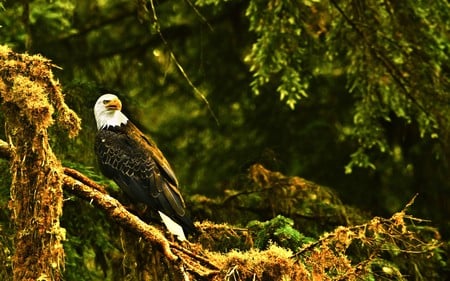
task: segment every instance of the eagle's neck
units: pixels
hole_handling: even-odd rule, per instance
[[[128,119],[122,112],[118,110],[113,110],[115,111],[103,111],[95,114],[97,125],[98,130],[105,129],[109,128],[107,127],[112,127],[119,126],[127,124],[128,120]]]

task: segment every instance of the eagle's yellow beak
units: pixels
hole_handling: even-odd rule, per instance
[[[118,99],[117,98],[110,100],[106,100],[103,102],[105,106],[108,110],[121,110],[122,106],[121,101]]]

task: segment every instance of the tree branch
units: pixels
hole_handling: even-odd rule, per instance
[[[74,169],[66,167],[63,167],[64,173],[66,175],[78,181],[79,181],[85,185],[90,186],[88,187],[93,188],[101,193],[106,195],[108,193],[107,192],[104,187],[98,184],[78,171]]]
[[[109,218],[124,228],[129,230],[139,235],[148,242],[154,245],[158,245],[168,260],[174,264],[182,274],[186,274],[184,268],[199,276],[204,277],[210,276],[218,274],[220,268],[216,265],[206,256],[200,255],[174,242],[171,242],[166,239],[159,229],[145,223],[138,217],[130,212],[116,199],[108,195],[104,187],[98,184],[78,171],[70,168],[64,167],[63,188],[76,196],[94,204],[96,207],[104,211]],[[10,159],[13,149],[8,143],[0,139],[0,158],[6,159]]]
[[[65,189],[81,198],[93,203],[93,204],[101,209],[112,219],[123,227],[131,230],[141,235],[148,242],[159,245],[167,258],[172,262],[178,259],[176,255],[172,253],[168,240],[156,228],[145,223],[136,216],[127,211],[120,202],[112,197],[81,182],[67,175],[65,175],[63,179],[63,186]]]
[[[145,223],[138,217],[130,212],[117,200],[106,193],[102,187],[77,171],[69,168],[64,168],[65,175],[63,179],[63,188],[81,198],[92,203],[97,207],[105,212],[109,218],[117,223],[124,228],[132,231],[139,235],[149,243],[160,246],[163,253],[180,271],[181,273],[185,274],[184,269],[185,267],[192,272],[199,276],[210,276],[218,273],[219,267],[212,263],[209,259],[193,252],[174,242],[169,242],[164,236],[159,229]],[[74,179],[72,175],[76,175],[78,179]],[[67,172],[71,173],[68,176]]]

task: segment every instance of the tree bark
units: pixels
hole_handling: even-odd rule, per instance
[[[60,227],[59,219],[62,213],[62,179],[61,175],[62,167],[50,149],[46,131],[30,130],[30,123],[23,127],[16,127],[15,133],[10,135],[12,144],[17,148],[11,162],[12,179],[10,208],[12,212],[12,217],[16,231],[14,240],[15,252],[13,259],[13,270],[14,280],[60,280],[61,274],[61,269],[64,265],[64,251],[61,242],[65,236],[65,230]],[[9,116],[8,123],[21,122],[20,118]]]

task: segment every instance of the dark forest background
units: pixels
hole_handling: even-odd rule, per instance
[[[450,9],[447,1],[273,0],[228,1],[224,0],[149,1],[141,0],[78,1],[64,0],[25,0],[21,1],[0,1],[0,42],[16,51],[42,55],[58,66],[53,72],[63,86],[66,102],[82,119],[82,131],[76,139],[68,139],[55,127],[51,140],[55,152],[64,165],[80,170],[94,179],[112,187],[111,193],[121,196],[115,186],[100,175],[92,148],[96,129],[92,110],[101,88],[112,89],[122,99],[125,113],[157,143],[176,172],[184,196],[194,218],[245,226],[252,219],[268,220],[278,215],[258,210],[252,216],[233,207],[220,209],[219,215],[205,205],[205,198],[212,198],[218,202],[230,195],[252,189],[251,167],[258,164],[288,176],[298,176],[328,188],[335,199],[352,208],[358,217],[389,216],[403,208],[414,195],[419,194],[408,212],[427,221],[439,230],[442,241],[450,240],[450,144],[450,44]],[[61,224],[68,229],[66,280],[103,280],[103,273],[110,277],[114,266],[99,258],[117,245],[108,237],[111,230],[104,218],[78,199],[68,195]],[[302,206],[308,226],[293,225],[313,238],[331,226],[309,206]],[[8,245],[8,165],[4,160],[1,190],[3,243]],[[75,274],[74,270],[84,263],[88,270]],[[271,204],[285,204],[275,198]]]

